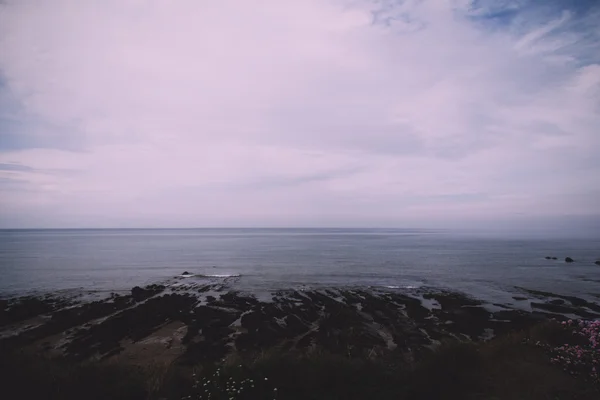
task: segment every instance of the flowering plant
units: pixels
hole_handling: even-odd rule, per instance
[[[567,344],[557,347],[551,349],[552,356],[551,361],[556,364],[562,366],[564,370],[572,374],[588,378],[597,383],[600,383],[600,320],[591,321],[581,320],[577,321],[571,320],[562,322],[562,326],[583,339],[582,344],[575,345]]]
[[[217,368],[212,375],[207,375],[203,377],[198,376],[195,371],[192,375],[193,380],[192,393],[181,398],[181,400],[232,400],[255,399],[277,399],[277,388],[271,387],[270,388],[268,378],[244,377],[244,371],[241,364],[237,370],[229,368],[229,373],[225,373],[221,368]],[[234,373],[232,377],[230,373]]]

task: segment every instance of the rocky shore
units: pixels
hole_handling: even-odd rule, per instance
[[[508,331],[524,329],[546,319],[600,318],[600,305],[577,297],[517,288],[522,294],[513,298],[523,306],[489,304],[460,293],[434,289],[406,291],[347,288],[278,291],[260,300],[251,295],[230,290],[218,283],[188,284],[182,279],[177,286],[158,284],[134,288],[126,295],[113,294],[104,300],[86,301],[52,295],[22,297],[0,301],[0,347],[7,349],[21,348],[36,353],[61,356],[78,361],[116,359],[142,365],[150,360],[178,361],[184,364],[216,361],[235,353],[252,353],[274,348],[284,351],[321,349],[334,354],[374,357],[389,353],[417,359],[440,343],[452,339],[467,341],[486,340]]]

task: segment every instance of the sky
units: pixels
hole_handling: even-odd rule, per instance
[[[585,224],[600,222],[600,1],[451,0],[219,0],[1,0],[0,5],[0,228],[293,226],[380,227],[526,226],[536,221]]]

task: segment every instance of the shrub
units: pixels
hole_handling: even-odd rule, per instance
[[[557,347],[549,348],[552,355],[551,361],[556,364],[560,365],[566,371],[573,375],[581,376],[588,379],[598,384],[600,383],[600,320],[592,321],[582,320],[578,321],[569,320],[562,323],[563,329],[583,339],[583,343],[579,344],[565,343]]]

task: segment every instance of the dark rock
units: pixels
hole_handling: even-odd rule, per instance
[[[310,329],[309,328],[299,317],[293,314],[289,315],[285,318],[286,325],[289,329],[292,335],[298,335],[306,332]]]
[[[291,336],[289,330],[284,328],[277,323],[275,318],[281,318],[280,311],[275,304],[263,304],[261,309],[257,308],[241,317],[241,326],[248,332],[240,334],[236,340],[236,347],[240,350],[252,350],[271,347]]]
[[[557,257],[553,257],[555,256],[551,257],[552,260],[557,260]]]
[[[311,306],[303,306],[297,307],[296,311],[295,311],[300,318],[307,322],[312,323],[316,322],[320,317],[321,316],[319,308],[313,305]]]
[[[187,325],[187,333],[182,340],[184,344],[189,342],[202,331],[202,336],[204,336],[204,340],[208,340],[213,341],[218,339],[214,336],[230,334],[228,326],[240,316],[238,311],[231,312],[224,309],[210,306],[198,306],[192,311],[190,316],[186,316],[183,320]]]
[[[185,271],[181,274],[184,275],[192,275],[187,271]]]
[[[519,301],[523,301],[528,300],[528,298],[520,296],[513,296],[512,298],[515,300]]]
[[[213,287],[210,285],[205,285],[198,289],[199,294],[200,293],[203,293],[211,289]],[[208,296],[211,297],[213,296]]]
[[[547,256],[546,255],[545,259],[549,260],[553,258],[549,256]]]
[[[404,310],[406,314],[409,318],[413,319],[418,322],[422,322],[431,315],[430,311],[422,305],[420,300],[407,296],[395,293],[390,295],[391,300],[396,303],[404,305]]]
[[[150,285],[144,288],[137,286],[131,289],[133,301],[139,302],[147,299],[163,291],[166,288],[162,285]]]
[[[566,305],[559,304],[545,303],[540,303],[532,302],[531,304],[532,308],[536,308],[558,314],[572,314],[577,315],[584,318],[596,318],[600,317],[600,315],[592,313],[583,309]]]
[[[246,314],[241,317],[241,323],[242,327],[243,327],[249,331],[256,331],[264,321],[269,320],[263,315],[257,311],[251,312]]]
[[[452,309],[459,308],[465,306],[475,306],[483,304],[481,301],[473,299],[461,293],[449,292],[440,292],[438,293],[427,293],[422,296],[426,299],[434,299],[440,304],[442,309]]]
[[[139,301],[143,299],[144,297],[145,292],[141,287],[137,286],[136,286],[132,288],[131,293],[132,291],[132,297],[135,299],[133,300]]]
[[[218,304],[220,306],[241,309],[247,309],[260,303],[254,297],[248,296],[240,296],[240,294],[235,292],[228,292],[220,296],[220,300]]]
[[[598,261],[595,261],[595,264],[600,266],[600,260],[596,260]]]
[[[67,306],[71,303],[67,300],[62,298],[56,298],[48,296],[44,298],[41,298],[33,296],[26,296],[11,300],[3,300],[0,304],[0,326],[2,326],[18,322],[41,315],[48,314]]]
[[[493,318],[499,320],[506,320],[511,321],[524,317],[528,317],[529,313],[519,310],[504,310],[493,313]]]
[[[85,328],[89,328],[93,326],[89,321],[105,317],[115,313],[120,310],[130,306],[133,302],[130,296],[120,296],[113,299],[114,300],[96,301],[62,309],[53,313],[51,318],[44,324],[28,331],[12,340],[14,345],[21,345],[29,343],[39,339],[63,332],[67,332],[75,327],[82,327],[75,332],[76,334],[88,332]]]
[[[185,363],[212,362],[223,358],[232,348],[243,353],[261,351],[273,347],[292,351],[314,346],[331,353],[354,356],[383,354],[394,343],[399,354],[410,353],[415,360],[432,340],[444,341],[451,338],[478,339],[489,329],[499,333],[527,327],[534,323],[554,316],[558,319],[565,319],[561,314],[575,314],[587,318],[597,316],[592,311],[600,310],[600,305],[575,297],[524,289],[532,297],[545,299],[533,304],[534,312],[512,310],[501,304],[496,304],[506,310],[491,313],[483,307],[482,302],[459,293],[444,291],[424,294],[424,298],[437,300],[441,309],[429,310],[422,305],[420,300],[395,291],[388,292],[361,290],[278,291],[270,302],[262,302],[253,297],[225,289],[219,297],[207,296],[207,303],[199,305],[196,296],[182,293],[160,294],[166,288],[157,284],[143,287],[135,287],[128,296],[116,295],[109,299],[51,311],[52,318],[39,327],[33,327],[13,340],[0,342],[2,346],[19,345],[63,332],[70,341],[63,346],[67,356],[81,361],[93,356],[109,357],[119,352],[124,339],[139,341],[171,321],[182,321],[187,327],[187,333],[181,342],[187,347],[180,360]],[[13,306],[10,302],[0,303],[3,311]],[[515,296],[514,300],[529,300],[525,297]],[[232,325],[239,318],[241,328]]]
[[[566,263],[571,263],[575,261],[571,258],[569,257],[566,257],[565,260]]]
[[[542,291],[517,287],[518,288],[527,292],[540,298],[558,298],[566,300],[570,302],[572,306],[579,308],[587,308],[596,312],[600,314],[600,305],[585,300],[574,296],[560,295],[549,292]]]
[[[489,325],[489,320],[492,314],[487,310],[482,307],[472,306],[466,306],[457,309],[453,309],[449,311],[439,310],[435,310],[435,313],[438,317],[438,319],[453,322],[445,328],[450,332],[458,334],[464,334],[474,340],[475,340],[484,334],[485,330]]]
[[[151,298],[145,302],[116,313],[100,323],[95,325],[88,329],[78,333],[72,341],[65,346],[67,354],[77,359],[85,359],[95,354],[103,355],[110,352],[119,347],[120,341],[126,338],[138,341],[149,335],[165,323],[169,321],[185,319],[191,308],[198,302],[194,297],[186,295],[170,294]]]

